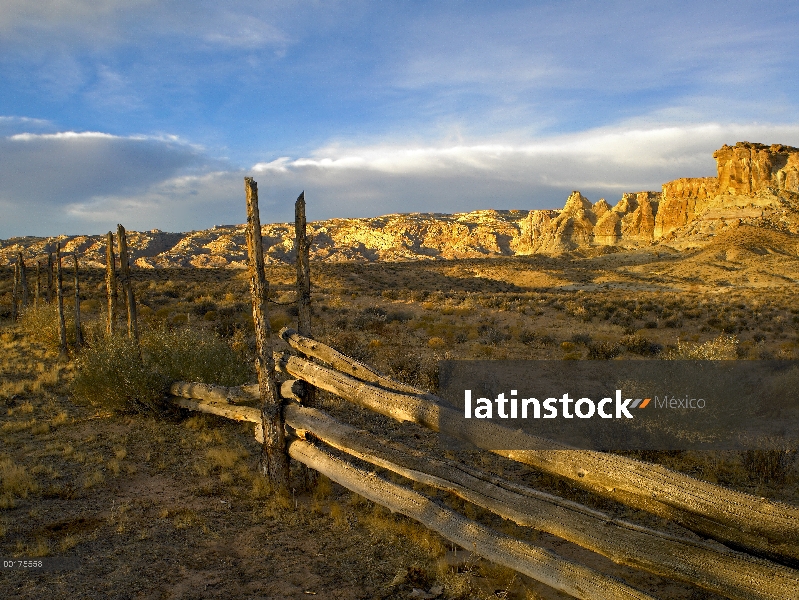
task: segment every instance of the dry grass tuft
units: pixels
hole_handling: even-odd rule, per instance
[[[739,342],[737,336],[723,334],[716,338],[703,343],[687,342],[679,341],[676,349],[671,351],[666,354],[666,358],[674,360],[734,360],[738,358],[737,350]]]
[[[38,486],[24,466],[17,465],[9,458],[5,458],[0,461],[0,508],[11,508],[15,506],[16,499],[21,498],[27,498],[29,494],[38,490]]]
[[[104,482],[105,478],[101,470],[95,470],[84,478],[83,487],[86,489],[92,488]]]

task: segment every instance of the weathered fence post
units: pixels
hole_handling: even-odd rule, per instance
[[[117,289],[113,235],[110,230],[107,235],[106,264],[106,277],[107,299],[108,310],[107,333],[109,336],[114,335],[117,306]]]
[[[38,258],[36,261],[36,278],[35,291],[34,306],[38,307],[41,296],[41,262]]]
[[[74,312],[75,326],[75,344],[77,348],[83,345],[83,338],[81,326],[80,303],[79,272],[78,257],[77,252],[73,252],[74,264],[74,278],[75,300]]]
[[[306,204],[303,190],[295,202],[295,232],[296,266],[297,274],[296,289],[298,316],[298,333],[307,337],[312,337],[311,330],[310,260],[309,262],[310,241],[307,235]],[[303,400],[305,406],[316,407],[316,388],[311,385],[306,385]],[[309,488],[313,487],[317,479],[317,472],[304,466],[305,487]],[[308,356],[309,360],[314,359]]]
[[[137,317],[134,292],[131,278],[125,228],[120,224],[118,226],[118,239],[121,277],[123,290],[123,296],[126,301],[128,333],[128,337],[138,340],[138,336]]]
[[[48,251],[47,264],[47,291],[46,298],[48,304],[52,302],[53,290],[53,253]]]
[[[61,246],[59,241],[56,245],[56,271],[57,297],[59,324],[60,346],[61,357],[65,357],[68,353],[66,333],[66,329],[63,298],[62,264],[61,257]]]
[[[19,263],[17,262],[14,266],[13,284],[12,293],[12,297],[11,318],[12,322],[17,321],[18,311],[19,281]]]
[[[279,394],[276,385],[270,336],[271,332],[268,317],[268,283],[265,277],[261,227],[258,204],[257,183],[250,177],[244,177],[247,208],[247,239],[252,303],[257,347],[256,367],[258,375],[263,431],[263,445],[260,463],[261,473],[268,476],[275,489],[284,492],[288,490],[289,480],[289,466]]]
[[[295,205],[295,234],[297,281],[296,285],[298,314],[298,333],[305,336],[311,336],[310,280],[309,257],[309,245],[306,233],[306,205],[305,205],[304,190],[297,199]]]
[[[21,298],[21,308],[27,307],[29,298],[29,293],[27,281],[26,268],[22,252],[18,252],[18,261],[20,272]]]

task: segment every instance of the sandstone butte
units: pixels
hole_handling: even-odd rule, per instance
[[[572,193],[561,210],[485,210],[459,214],[415,213],[358,219],[334,219],[309,223],[309,232],[313,237],[311,256],[314,261],[389,261],[507,256],[542,253],[553,254],[594,247],[607,250],[662,245],[677,249],[701,247],[718,234],[744,224],[799,235],[799,149],[788,146],[740,142],[733,146],[724,146],[714,153],[717,164],[717,177],[684,178],[664,183],[661,191],[626,192],[614,206],[602,199],[593,204],[578,191]],[[129,243],[136,266],[143,268],[180,267],[246,267],[246,247],[244,225],[229,225],[189,233],[129,232]],[[56,241],[61,241],[64,252],[77,252],[87,266],[103,267],[105,257],[105,236],[78,236],[47,238],[28,237],[0,240],[0,265],[10,264],[20,250],[28,260],[54,249]],[[269,224],[262,227],[268,263],[293,261],[294,253],[294,224]]]

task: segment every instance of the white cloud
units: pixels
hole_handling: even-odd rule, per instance
[[[120,137],[101,132],[80,132],[67,131],[43,134],[21,133],[0,139],[0,201],[4,206],[4,217],[0,225],[0,236],[35,234],[51,232],[62,233],[66,228],[79,233],[87,221],[77,221],[64,210],[67,205],[94,197],[113,196],[136,198],[152,186],[179,173],[201,168],[208,170],[212,162],[197,148],[172,137],[159,138],[144,136]]]
[[[173,137],[120,137],[101,132],[61,132],[49,134],[20,134],[0,139],[0,204],[4,215],[0,237],[13,235],[104,232],[120,222],[130,228],[180,231],[245,221],[243,176],[252,175],[258,180],[263,222],[284,222],[293,219],[293,201],[302,189],[307,192],[309,219],[373,216],[400,212],[459,212],[489,208],[505,209],[560,208],[571,190],[578,189],[593,201],[603,197],[614,204],[624,191],[659,190],[662,183],[680,177],[714,176],[713,150],[743,140],[799,146],[799,125],[705,123],[681,126],[629,124],[540,139],[525,139],[516,134],[482,140],[424,145],[420,143],[329,144],[303,157],[282,157],[258,163],[246,171],[213,160],[201,149]]]

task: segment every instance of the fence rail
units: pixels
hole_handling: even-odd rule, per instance
[[[606,513],[493,475],[459,462],[428,455],[338,421],[321,410],[302,406],[293,400],[283,406],[284,421],[294,432],[295,437],[304,438],[308,433],[328,446],[376,466],[396,473],[410,480],[452,493],[465,500],[521,525],[549,533],[605,556],[614,562],[699,586],[734,599],[783,599],[795,597],[799,588],[799,572],[781,565],[718,545],[668,534],[618,519]],[[260,410],[249,406],[229,404],[234,399],[244,402],[256,400],[252,390],[176,382],[171,389],[173,394],[185,396],[171,400],[176,406],[254,423],[256,438],[260,440]],[[323,450],[312,451],[305,449],[295,459],[328,476],[351,490],[412,518],[417,516],[382,502],[386,482],[374,474],[370,475],[376,487],[371,496],[363,491],[365,484],[360,476],[355,478],[359,483],[353,488],[351,477],[343,476],[356,468],[330,462]],[[451,537],[451,531],[444,532],[434,529],[452,541],[472,550],[472,545]],[[507,560],[501,564],[519,570],[518,565]],[[281,388],[294,389],[294,381],[290,380]],[[628,597],[624,596],[586,596],[601,598]]]
[[[782,560],[799,562],[799,507],[771,501],[702,481],[660,466],[609,453],[573,449],[566,446],[559,447],[551,441],[508,429],[494,423],[461,419],[458,412],[429,395],[407,394],[376,386],[331,368],[316,364],[297,356],[285,355],[275,366],[290,376],[301,379],[371,410],[400,421],[411,421],[438,432],[443,421],[449,423],[447,434],[498,454],[568,480],[597,494],[674,521],[700,534],[761,555]],[[534,450],[496,450],[501,443],[506,448],[539,448]],[[283,331],[290,344],[298,337],[296,333]]]

